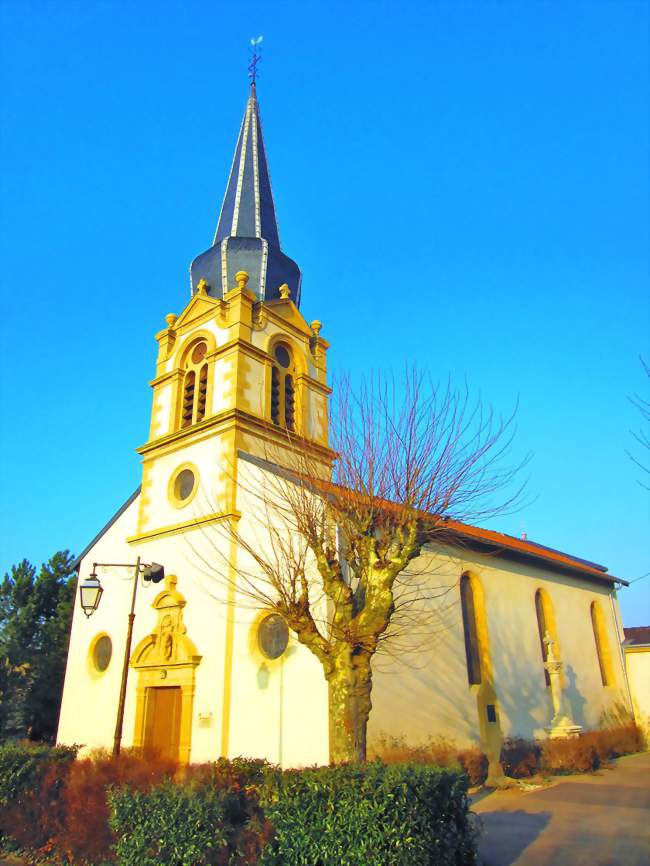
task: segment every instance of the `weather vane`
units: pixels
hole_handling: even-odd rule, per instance
[[[263,36],[253,37],[250,41],[251,49],[251,59],[248,68],[248,75],[252,85],[255,85],[258,73],[257,68],[258,63],[261,61],[261,44],[263,40]]]

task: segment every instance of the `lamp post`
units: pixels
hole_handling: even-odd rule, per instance
[[[97,567],[121,567],[134,569],[134,582],[128,621],[127,632],[114,737],[113,749],[112,754],[117,757],[120,753],[126,693],[129,667],[137,590],[140,573],[145,581],[153,583],[158,583],[164,579],[165,574],[163,566],[157,563],[144,564],[138,556],[136,563],[93,563],[92,573],[80,584],[80,603],[85,615],[88,619],[97,609],[104,591],[96,573]]]

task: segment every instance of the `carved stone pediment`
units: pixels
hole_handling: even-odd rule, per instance
[[[165,588],[157,595],[152,604],[153,609],[157,611],[158,621],[155,630],[138,644],[132,654],[130,664],[133,669],[164,668],[182,666],[197,666],[202,658],[197,652],[195,645],[186,634],[186,628],[183,622],[183,610],[187,600],[176,590],[177,578],[173,575],[167,575],[165,584]]]

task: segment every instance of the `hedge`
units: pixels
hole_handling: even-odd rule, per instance
[[[110,813],[109,824],[114,836],[117,861],[121,866],[165,866],[169,864],[186,866],[220,864],[238,866],[257,863],[260,852],[274,831],[259,805],[258,791],[265,775],[280,774],[279,770],[259,760],[237,759],[233,761],[219,759],[216,763],[187,768],[182,782],[165,781],[147,791],[137,790],[130,785],[108,791]]]
[[[268,777],[260,798],[266,813],[275,830],[275,835],[263,852],[259,863],[265,866],[434,866],[468,866],[476,861],[475,833],[469,819],[466,776],[460,770],[420,765],[387,766],[379,762],[369,764],[286,772]]]
[[[20,801],[31,794],[38,795],[44,776],[52,765],[58,765],[63,773],[76,756],[79,747],[51,746],[46,744],[12,741],[0,742],[0,809]]]

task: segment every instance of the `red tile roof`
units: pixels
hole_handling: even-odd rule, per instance
[[[650,645],[650,626],[643,626],[639,627],[630,627],[624,628],[625,640],[625,644],[629,646]]]

